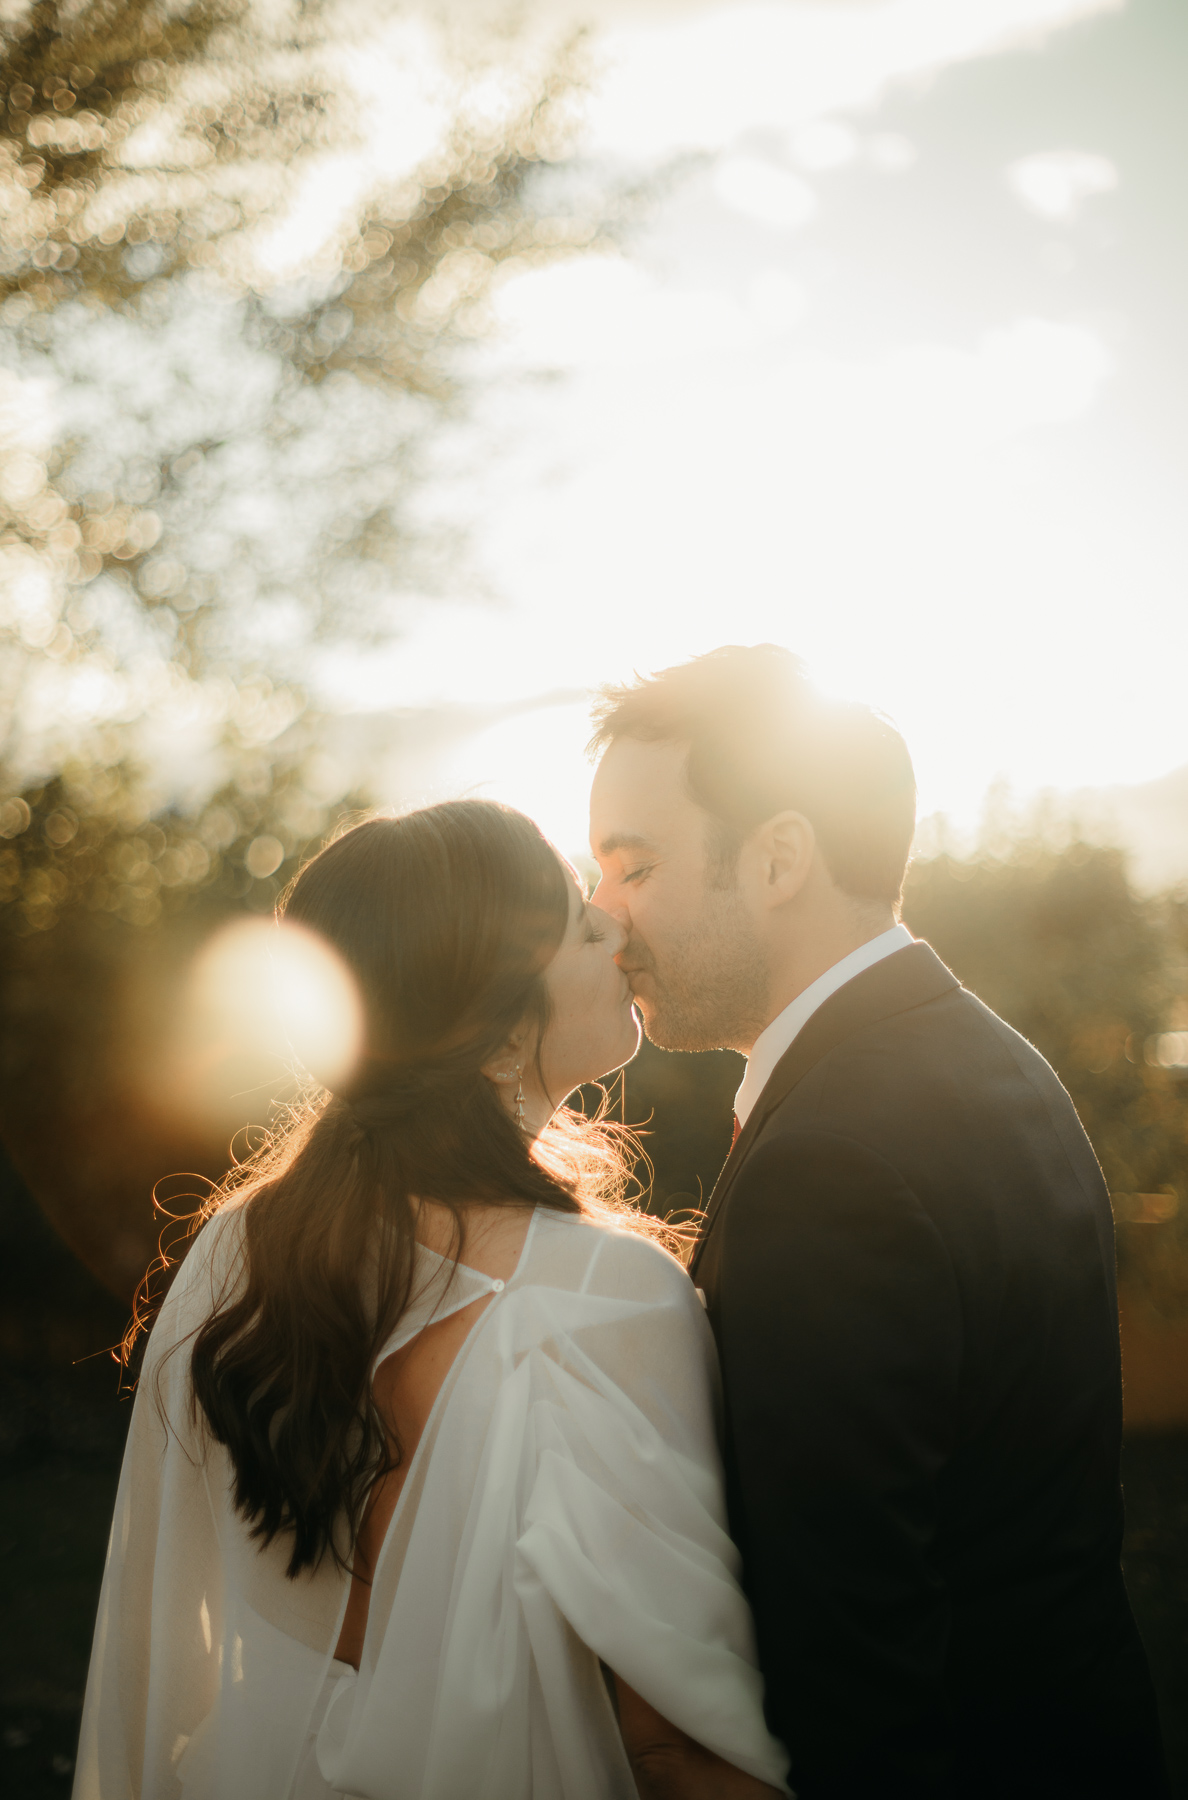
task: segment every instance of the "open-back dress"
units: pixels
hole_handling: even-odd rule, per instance
[[[243,1277],[243,1213],[233,1206],[202,1229],[151,1332],[132,1417],[98,1615],[74,1788],[75,1800],[531,1800],[634,1800],[636,1792],[601,1663],[696,1741],[780,1789],[788,1760],[763,1723],[762,1688],[735,1547],[727,1535],[716,1428],[718,1366],[704,1311],[684,1269],[656,1244],[625,1230],[538,1208],[514,1273],[505,1283],[419,1249],[414,1299],[379,1361],[433,1321],[491,1294],[447,1374],[411,1463],[376,1563],[359,1671],[334,1661],[350,1580],[333,1557],[289,1580],[285,1537],[262,1549],[232,1502],[232,1464],[192,1408],[188,1349],[194,1332]]]

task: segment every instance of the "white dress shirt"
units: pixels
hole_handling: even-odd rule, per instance
[[[745,1124],[776,1066],[814,1012],[831,996],[852,979],[885,958],[915,941],[905,925],[898,925],[862,945],[830,968],[792,1001],[763,1031],[754,1044],[734,1105],[735,1114],[741,1125]]]

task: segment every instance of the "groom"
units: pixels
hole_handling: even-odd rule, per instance
[[[1152,1685],[1121,1577],[1121,1387],[1111,1211],[1102,1175],[1067,1094],[1040,1055],[976,999],[896,918],[914,825],[913,767],[899,733],[866,707],[822,699],[790,652],[729,647],[603,696],[596,742],[603,751],[592,793],[592,845],[602,873],[596,899],[629,933],[620,957],[653,1043],[678,1050],[732,1046],[747,1057],[732,1151],[710,1201],[694,1268],[723,1357],[729,1507],[756,1622],[771,1727],[786,1741],[798,1800],[1091,1800],[1142,1800],[1167,1793]]]

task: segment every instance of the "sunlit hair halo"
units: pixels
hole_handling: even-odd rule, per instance
[[[916,785],[908,746],[890,721],[866,705],[829,697],[814,686],[801,659],[778,645],[723,647],[631,683],[604,687],[593,711],[596,728],[589,749],[598,755],[619,737],[686,746],[685,779],[691,797],[707,812],[713,824],[714,875],[732,886],[741,843],[761,824],[783,810],[799,811],[810,820],[831,876],[846,894],[898,906],[915,827]]]
[[[599,1217],[661,1237],[666,1231],[627,1199],[639,1147],[623,1126],[561,1108],[535,1141],[523,1130],[522,1065],[516,1120],[482,1070],[525,1025],[538,1072],[549,1007],[545,973],[566,932],[570,900],[568,880],[556,852],[523,814],[489,802],[465,800],[359,823],[320,851],[297,876],[281,904],[284,916],[323,936],[351,971],[362,999],[365,1037],[362,1059],[340,1090],[315,1094],[213,1193],[201,1220],[232,1204],[243,1212],[243,1250],[234,1281],[192,1340],[193,1404],[234,1464],[234,1502],[263,1544],[286,1535],[291,1576],[331,1555],[349,1557],[373,1481],[402,1460],[373,1402],[372,1364],[409,1302],[415,1273],[417,1202],[436,1201],[454,1213],[454,1255],[462,1255],[468,1204],[528,1206]]]

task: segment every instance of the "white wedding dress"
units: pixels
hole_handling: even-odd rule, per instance
[[[284,1540],[261,1551],[231,1503],[232,1466],[191,1415],[187,1341],[240,1271],[242,1216],[232,1208],[202,1230],[151,1333],[132,1418],[96,1628],[74,1789],[75,1800],[601,1800],[633,1800],[636,1792],[599,1659],[675,1725],[737,1766],[781,1789],[788,1759],[764,1726],[752,1628],[725,1519],[715,1427],[718,1364],[704,1312],[684,1270],[649,1240],[569,1216],[536,1211],[515,1274],[504,1283],[421,1251],[416,1296],[384,1354],[479,1295],[492,1294],[447,1376],[414,1456],[377,1564],[359,1673],[333,1659],[350,1583],[333,1559],[288,1581]]]

